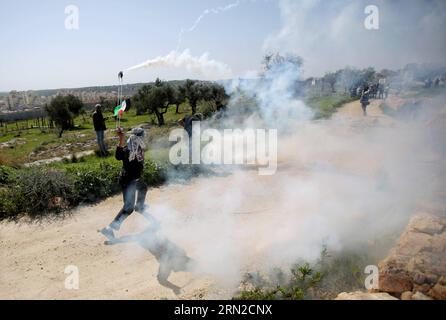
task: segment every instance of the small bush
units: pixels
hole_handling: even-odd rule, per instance
[[[7,184],[10,178],[12,173],[12,169],[8,167],[0,165],[0,185],[4,185]]]
[[[38,167],[18,170],[14,179],[17,185],[15,196],[13,197],[20,212],[25,212],[32,216],[41,216],[49,212],[59,212],[68,207],[71,196],[74,190],[74,184],[72,180],[64,171],[51,168],[41,168]]]
[[[93,202],[114,194],[119,191],[118,176],[119,176],[120,168],[119,163],[113,164],[106,162],[102,163],[80,163],[77,165],[67,166],[67,172],[72,178],[74,182],[74,191],[70,199],[73,204],[76,204],[84,202]]]
[[[122,163],[111,158],[100,161],[73,161],[69,158],[61,163],[55,163],[48,166],[16,169],[0,166],[0,219],[9,219],[17,217],[21,213],[25,213],[33,217],[39,217],[49,213],[57,213],[82,203],[91,203],[116,194],[122,190],[118,182]],[[195,166],[180,166],[174,167],[169,165],[147,160],[142,175],[142,180],[150,186],[157,186],[163,184],[169,179],[188,179],[205,171]]]
[[[321,282],[324,276],[323,272],[314,270],[307,262],[301,265],[295,265],[290,271],[288,278],[282,270],[274,270],[273,274],[269,277],[264,277],[258,274],[255,276],[248,274],[244,282],[245,285],[250,284],[254,286],[253,289],[242,290],[234,299],[239,300],[301,300],[307,298],[310,294],[309,292]]]
[[[257,287],[252,290],[250,290],[242,291],[238,297],[234,298],[236,300],[276,300],[276,292],[273,290],[267,291],[261,288]]]
[[[163,184],[166,180],[166,167],[156,162],[150,160],[146,160],[144,164],[144,171],[143,171],[141,179],[149,186],[155,186]]]
[[[363,287],[365,275],[362,271],[372,258],[363,254],[358,254],[351,252],[347,252],[337,256],[330,256],[324,247],[319,258],[314,264],[303,262],[292,267],[289,273],[285,273],[280,269],[275,269],[266,276],[258,273],[248,273],[242,283],[242,289],[234,299],[241,300],[266,300],[270,299],[285,300],[320,299],[333,299],[341,292],[347,292],[359,290]]]
[[[0,188],[0,220],[5,219],[11,219],[17,216],[20,211],[17,205],[21,201],[18,197],[19,194],[20,193],[16,192],[16,188]]]

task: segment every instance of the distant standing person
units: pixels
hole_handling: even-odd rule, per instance
[[[94,128],[96,132],[97,140],[99,148],[100,154],[102,156],[107,156],[108,154],[107,148],[104,141],[104,133],[106,129],[105,120],[102,113],[102,108],[100,104],[95,105],[95,111],[93,114],[93,120]]]
[[[188,134],[189,138],[193,138],[192,137],[193,122],[202,120],[202,114],[197,113],[197,114],[190,116],[185,117],[179,120],[178,122],[185,130]]]
[[[122,223],[134,210],[144,215],[152,223],[154,218],[149,215],[145,210],[146,209],[145,200],[147,192],[147,185],[141,179],[144,166],[144,154],[146,147],[144,140],[144,130],[140,128],[136,128],[132,130],[126,146],[125,143],[125,136],[119,127],[117,132],[119,137],[119,143],[116,149],[115,158],[123,162],[123,166],[120,174],[119,183],[122,189],[124,205],[115,218],[108,226],[100,231],[109,238],[114,238],[113,230],[118,231]]]
[[[367,112],[366,109],[369,104],[370,104],[369,99],[370,89],[369,87],[365,87],[361,95],[360,101],[363,111],[363,115],[366,116],[367,116]]]
[[[380,99],[384,99],[385,95],[385,89],[383,84],[379,84],[378,87],[378,98]]]
[[[384,90],[384,99],[387,99],[389,94],[390,87],[387,85]]]
[[[193,122],[197,122],[202,121],[203,117],[202,114],[198,113],[191,116],[188,116],[183,118],[178,121],[178,124],[182,126],[187,133],[188,134],[189,142],[188,146],[189,152],[189,161],[191,161],[191,163],[193,158],[192,155],[192,151],[193,153],[192,146],[193,125]]]

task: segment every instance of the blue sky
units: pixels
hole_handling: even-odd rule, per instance
[[[114,84],[119,70],[158,56],[167,54],[176,48],[179,33],[182,28],[189,28],[205,9],[223,6],[235,1],[200,1],[196,0],[180,1],[169,0],[165,1],[87,1],[83,0],[61,1],[31,1],[16,0],[2,3],[0,12],[1,38],[4,45],[0,53],[0,91],[15,89],[35,89]],[[254,3],[247,1],[242,3],[235,9],[220,13],[207,15],[194,32],[184,34],[182,49],[189,48],[192,55],[199,56],[205,52],[209,52],[210,57],[230,65],[235,73],[243,73],[247,70],[258,68],[262,54],[263,41],[269,33],[279,28],[279,11],[276,1],[258,1]],[[184,70],[164,69],[149,70],[145,69],[128,74],[126,82],[151,81],[158,76],[167,79],[190,77],[195,75]],[[75,4],[79,9],[79,30],[65,30],[65,6]]]
[[[303,56],[305,76],[316,76],[347,66],[397,69],[408,63],[421,62],[446,64],[446,1],[442,0],[169,0],[162,1],[146,0],[115,1],[111,0],[41,0],[37,1],[3,0],[0,9],[0,38],[2,42],[0,53],[0,91],[74,87],[115,84],[118,71],[153,58],[166,55],[176,49],[180,30],[190,28],[205,9],[223,7],[238,1],[238,6],[220,13],[206,15],[195,30],[184,35],[181,48],[190,50],[191,55],[198,57],[207,51],[210,59],[229,65],[234,76],[243,76],[259,69],[262,56],[268,51],[291,52]],[[196,78],[201,76],[180,68],[157,67],[129,72],[124,79],[128,83],[153,81],[157,77],[167,80],[173,79]],[[380,20],[380,30],[365,30],[364,25],[364,8],[371,3],[379,8]],[[65,7],[72,4],[79,8],[79,30],[66,30],[65,25]]]

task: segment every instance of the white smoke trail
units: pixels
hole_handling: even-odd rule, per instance
[[[217,14],[230,10],[239,6],[240,5],[240,1],[238,0],[238,1],[222,7],[220,7],[209,9],[204,10],[198,18],[197,18],[192,26],[186,29],[181,29],[181,30],[178,37],[177,51],[179,51],[183,38],[184,34],[187,33],[192,32],[197,28],[200,23],[207,15],[212,14]]]
[[[163,66],[179,68],[184,67],[187,71],[195,72],[206,77],[208,80],[228,78],[232,76],[232,71],[226,64],[210,59],[207,52],[198,57],[191,56],[189,49],[185,49],[182,53],[180,49],[184,34],[188,32],[193,32],[207,15],[212,14],[218,14],[232,9],[237,7],[241,4],[241,0],[235,2],[227,5],[209,9],[205,9],[195,21],[192,26],[186,29],[181,29],[178,38],[178,42],[176,50],[163,57],[158,57],[147,61],[129,68],[126,71],[136,70],[142,68],[147,68],[159,66]]]
[[[221,62],[209,58],[209,53],[204,53],[199,57],[195,57],[191,55],[189,50],[187,49],[182,52],[173,51],[165,56],[160,56],[153,59],[150,59],[142,63],[129,68],[125,71],[137,70],[142,68],[161,67],[166,67],[183,68],[189,71],[202,75],[209,80],[227,78],[231,76],[232,72],[229,66]]]

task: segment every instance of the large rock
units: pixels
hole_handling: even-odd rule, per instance
[[[398,296],[404,292],[419,292],[428,295],[437,299],[446,299],[445,288],[444,284],[446,277],[446,219],[425,213],[414,216],[409,223],[405,231],[399,239],[396,245],[391,251],[386,259],[379,263],[380,276],[379,281],[379,290],[391,293]],[[406,293],[405,298],[409,295]]]
[[[387,293],[370,293],[366,292],[356,291],[357,292],[352,292],[348,293],[344,292],[339,294],[335,299],[336,300],[398,300],[398,299],[392,296]]]
[[[412,231],[419,234],[424,234],[433,235],[442,233],[445,228],[444,222],[438,217],[431,215],[427,214],[418,215],[413,217],[408,227],[409,231]]]
[[[433,299],[426,295],[420,292],[417,292],[411,296],[411,300],[433,300]]]
[[[430,291],[429,293],[433,298],[441,300],[446,300],[446,286],[437,283]]]

